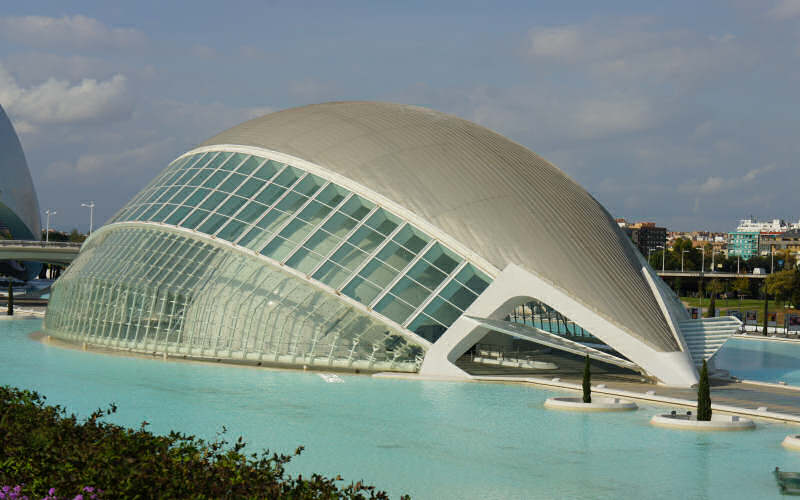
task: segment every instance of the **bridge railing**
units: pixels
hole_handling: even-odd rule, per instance
[[[0,240],[0,246],[26,247],[57,248],[80,248],[83,243],[75,242],[65,242],[57,241],[50,242],[30,240]]]

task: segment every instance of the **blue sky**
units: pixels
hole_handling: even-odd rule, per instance
[[[457,115],[493,129],[534,150],[571,175],[616,216],[637,220],[652,220],[678,230],[729,230],[744,216],[800,220],[800,0],[767,0],[760,2],[261,2],[15,2],[0,9],[0,100],[20,134],[43,208],[57,209],[56,227],[87,229],[88,215],[80,202],[96,199],[96,221],[106,220],[173,158],[222,129],[270,111],[329,100],[383,100],[421,105]]]

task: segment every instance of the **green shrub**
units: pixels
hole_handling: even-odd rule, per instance
[[[698,385],[697,402],[697,421],[710,421],[712,416],[712,412],[710,394],[710,387],[707,364],[704,359],[702,366]]]
[[[0,485],[22,485],[21,493],[39,499],[55,490],[60,495],[75,495],[88,486],[101,490],[103,498],[194,498],[198,499],[239,498],[334,499],[387,499],[387,494],[359,482],[340,487],[341,477],[329,478],[314,474],[307,478],[289,476],[284,469],[290,460],[302,452],[302,446],[292,455],[261,453],[243,454],[245,444],[241,438],[231,445],[220,438],[210,443],[192,436],[174,432],[167,435],[155,435],[146,429],[147,421],[135,430],[103,421],[103,417],[114,413],[117,407],[113,404],[106,410],[97,410],[83,421],[60,406],[46,405],[44,396],[32,392],[0,385]]]

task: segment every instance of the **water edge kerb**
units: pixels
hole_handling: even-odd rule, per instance
[[[752,420],[736,415],[727,415],[713,414],[710,421],[697,421],[696,415],[678,414],[663,414],[653,416],[650,421],[651,424],[656,426],[675,429],[702,431],[732,431],[751,430],[755,428],[755,424]]]
[[[613,397],[593,397],[591,403],[584,403],[582,397],[551,397],[546,400],[544,404],[545,408],[560,410],[588,412],[603,412],[626,411],[632,411],[638,408],[637,404],[631,401]]]

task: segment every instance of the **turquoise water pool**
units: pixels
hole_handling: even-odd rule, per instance
[[[583,415],[543,410],[542,402],[553,393],[525,386],[373,379],[365,376],[342,376],[344,383],[326,383],[318,374],[194,363],[182,363],[104,355],[49,346],[30,340],[26,334],[41,327],[38,320],[0,321],[0,352],[4,353],[0,382],[40,391],[53,401],[83,415],[112,401],[120,405],[114,421],[133,426],[146,419],[158,433],[175,429],[211,438],[225,425],[232,437],[242,434],[251,445],[286,452],[304,444],[306,452],[294,462],[292,472],[338,474],[349,480],[365,479],[397,496],[404,492],[421,499],[658,498],[780,498],[771,471],[776,465],[785,470],[800,471],[800,453],[786,451],[779,445],[785,435],[799,428],[766,423],[747,433],[694,433],[655,428],[648,424],[649,417],[664,408],[645,406],[636,412],[614,415]]]
[[[783,381],[790,385],[800,386],[800,343],[750,340],[735,338],[730,338],[715,356],[714,361],[716,367],[727,370],[739,378],[769,382]]]

